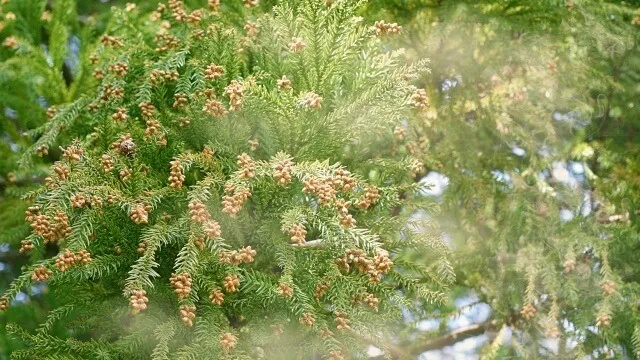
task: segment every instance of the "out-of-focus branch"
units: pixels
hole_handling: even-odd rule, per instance
[[[499,328],[498,324],[491,320],[454,330],[439,337],[422,341],[418,340],[404,349],[397,345],[385,343],[384,345],[388,348],[392,359],[414,359],[422,353],[427,351],[440,349],[445,347],[454,345],[459,342],[469,338],[485,334],[489,336],[490,340],[496,335]],[[369,360],[382,360],[388,358],[383,355],[370,357]],[[363,341],[368,342],[365,338]]]
[[[8,181],[10,180],[4,178],[0,178],[0,188],[3,188],[10,184],[12,185],[16,185],[20,186],[24,185],[37,184],[44,182],[46,175],[42,175],[38,176],[35,176],[16,179],[13,181]]]
[[[482,323],[476,324],[454,330],[437,338],[421,342],[417,342],[409,347],[410,352],[417,355],[426,351],[440,349],[444,347],[453,345],[466,339],[484,334],[491,331],[495,332],[499,328],[493,320],[488,320]]]
[[[375,346],[379,348],[386,348],[390,352],[391,358],[396,359],[410,359],[409,353],[399,346],[390,342],[386,341],[382,339],[374,339],[368,338],[354,331],[350,332],[357,340],[363,344]],[[383,359],[386,357],[383,355],[379,355],[381,356],[370,357],[370,359]]]
[[[316,239],[314,240],[308,241],[304,243],[300,244],[292,244],[292,246],[299,247],[319,247],[323,245],[324,240],[322,239]]]
[[[605,224],[619,222],[628,222],[629,220],[629,213],[627,212],[623,214],[610,215],[610,216],[603,213],[599,214],[596,218],[597,223]]]

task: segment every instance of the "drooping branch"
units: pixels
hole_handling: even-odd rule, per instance
[[[430,350],[434,350],[453,345],[466,339],[484,334],[488,332],[494,332],[500,327],[492,320],[487,320],[487,321],[457,329],[450,332],[437,338],[416,343],[410,346],[409,351],[413,354],[419,354]]]
[[[5,187],[11,184],[12,185],[22,186],[27,185],[33,185],[42,183],[45,181],[46,175],[39,175],[37,176],[25,177],[16,179],[12,181],[9,180],[4,178],[0,178],[0,188]]]
[[[496,335],[499,328],[498,324],[491,319],[484,322],[457,329],[450,332],[439,337],[422,341],[419,340],[404,349],[397,345],[392,345],[388,346],[391,358],[396,359],[415,358],[420,354],[431,350],[435,350],[454,345],[459,342],[469,338],[486,334],[492,339]],[[368,360],[379,360],[386,359],[385,354],[371,357]]]
[[[292,244],[292,246],[299,247],[321,247],[323,244],[324,240],[322,239],[314,239],[316,240],[311,240],[301,244]]]

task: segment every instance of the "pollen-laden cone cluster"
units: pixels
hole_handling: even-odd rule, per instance
[[[127,120],[128,116],[127,112],[125,108],[118,108],[114,114],[112,115],[112,119],[116,122],[118,123],[123,122]]]
[[[214,12],[218,12],[220,9],[220,0],[208,0],[207,4],[208,4],[210,10]]]
[[[277,337],[278,336],[282,335],[284,333],[284,329],[283,325],[279,324],[273,324],[275,325],[270,325],[270,326],[273,331],[273,335]]]
[[[226,195],[223,197],[222,201],[223,211],[233,217],[237,215],[240,211],[244,203],[251,195],[251,191],[247,188],[239,188],[229,183],[225,188]]]
[[[188,15],[186,20],[189,24],[196,25],[201,22],[203,18],[203,14],[201,10],[194,10]]]
[[[35,269],[33,275],[32,273],[31,280],[34,281],[38,281],[43,282],[49,280],[52,274],[52,272],[43,265],[42,265]]]
[[[193,243],[199,251],[204,251],[205,247],[205,240],[204,236],[195,236],[197,237],[193,238]]]
[[[220,337],[220,347],[221,347],[223,351],[227,352],[236,347],[238,341],[237,337],[230,333],[222,333]]]
[[[241,49],[240,47],[239,51],[241,54],[244,50],[244,46],[248,44],[253,38],[255,38],[259,31],[259,27],[258,24],[252,21],[247,21],[247,22],[243,28],[245,30],[246,36],[242,37],[240,41]]]
[[[236,80],[232,80],[231,82],[225,89],[226,94],[229,96],[230,107],[230,111],[239,110],[242,104],[244,96],[244,90],[242,84]]]
[[[248,140],[248,143],[251,151],[255,151],[259,146],[259,141],[256,139],[252,139]]]
[[[171,10],[171,14],[176,21],[183,22],[191,22],[196,21],[189,15],[188,15],[184,8],[183,2],[179,0],[169,0],[168,5]],[[202,15],[197,15],[194,17],[201,16]]]
[[[205,79],[210,80],[215,80],[221,77],[224,73],[224,67],[211,63],[204,71],[204,75]]]
[[[303,38],[299,37],[293,37],[291,41],[288,45],[289,45],[289,50],[294,53],[297,53],[302,51],[306,46],[306,44]]]
[[[596,325],[599,327],[609,327],[611,324],[611,316],[607,314],[602,314],[598,316],[596,320]]]
[[[536,308],[531,304],[527,304],[521,308],[520,314],[527,320],[530,320],[534,318],[537,312]]]
[[[144,138],[146,142],[155,141],[156,145],[161,146],[166,146],[167,142],[165,134],[162,129],[160,122],[156,119],[151,119],[146,121],[146,126],[144,134]]]
[[[640,7],[636,12],[637,15],[632,19],[631,24],[636,26],[640,26]],[[640,358],[640,354],[638,354],[639,359]]]
[[[139,244],[137,251],[137,253],[141,255],[145,253],[147,246],[147,242],[145,241],[141,241]]]
[[[38,156],[43,157],[47,155],[48,155],[48,150],[47,146],[43,144],[38,146],[35,151]]]
[[[292,86],[291,80],[286,77],[286,75],[283,75],[282,78],[277,81],[278,89],[281,91],[291,90]]]
[[[246,153],[243,153],[237,157],[237,164],[240,168],[240,173],[242,178],[249,179],[255,177],[256,172],[254,160]]]
[[[147,204],[136,204],[131,207],[130,217],[132,221],[137,224],[148,224],[148,219],[149,211],[151,210],[151,206]]]
[[[323,98],[319,95],[313,92],[309,92],[305,95],[304,102],[309,108],[315,109],[319,109],[323,106],[322,105]]]
[[[410,102],[412,105],[420,110],[425,110],[429,107],[429,102],[426,91],[425,89],[416,89],[410,98]]]
[[[69,224],[69,220],[68,215],[64,212],[57,212],[53,219],[53,226],[50,230],[53,236],[57,239],[62,239],[66,237],[71,233],[72,229]]]
[[[255,7],[259,5],[259,0],[243,0],[246,8],[250,8]]]
[[[299,224],[296,224],[287,230],[289,234],[290,236],[291,234],[291,242],[300,245],[306,243],[306,236],[307,232],[304,226]],[[285,230],[287,229],[282,229]]]
[[[193,326],[193,320],[195,319],[196,315],[195,316],[196,307],[194,306],[189,306],[185,305],[180,307],[180,316],[186,326],[191,327]]]
[[[150,102],[142,102],[138,105],[141,111],[143,119],[147,120],[153,117],[155,113],[155,109],[154,105]]]
[[[279,283],[278,293],[280,296],[287,297],[292,297],[293,295],[293,289],[291,285],[286,283],[281,283],[280,285]]]
[[[613,295],[616,291],[616,283],[612,281],[607,281],[602,284],[603,296]]]
[[[158,32],[154,38],[156,45],[155,51],[159,53],[164,53],[171,49],[176,49],[180,47],[180,42],[178,38],[165,32]],[[156,75],[156,77],[151,78],[152,84],[153,86],[157,86],[162,78],[166,78],[162,76],[162,72],[160,75]],[[166,22],[167,26],[171,23]],[[163,73],[171,73],[166,71]],[[173,78],[169,77],[168,78],[170,80]]]
[[[405,129],[402,127],[398,126],[397,128],[396,126],[393,132],[393,133],[398,141],[400,141],[404,140],[405,136]]]
[[[77,192],[79,193],[73,194],[70,198],[70,202],[72,207],[77,208],[82,208],[87,205],[89,204],[89,200],[87,196],[83,193],[81,192]]]
[[[367,209],[369,208],[377,202],[380,198],[380,196],[378,188],[372,185],[370,185],[362,196],[359,200],[357,204],[360,208]]]
[[[191,220],[196,223],[200,223],[201,224],[209,220],[211,216],[207,210],[205,205],[196,200],[192,200],[188,206]]]
[[[356,181],[348,170],[343,169],[339,168],[339,169],[334,170],[332,175],[330,178],[332,185],[336,190],[340,189],[344,191],[350,191],[356,188]]]
[[[125,168],[119,171],[119,176],[122,181],[125,182],[129,181],[133,175],[133,171],[129,168]]]
[[[350,265],[353,265],[360,274],[368,274],[372,283],[377,283],[381,280],[382,276],[388,273],[393,266],[393,263],[389,257],[389,253],[385,250],[379,248],[374,258],[368,258],[363,250],[359,249],[347,249],[344,257],[340,258],[335,262],[345,271],[350,271]]]
[[[247,246],[238,250],[228,251],[221,252],[219,256],[220,262],[224,264],[228,264],[236,266],[242,263],[249,263],[253,262],[257,253],[251,246]]]
[[[306,312],[304,313],[303,313],[300,319],[300,323],[305,326],[310,327],[312,327],[315,322],[315,318],[312,313]]]
[[[147,305],[149,301],[146,295],[147,294],[145,290],[139,289],[141,290],[135,290],[131,292],[130,299],[130,305],[132,309],[132,313],[135,314],[139,312],[147,309]]]
[[[54,106],[52,106],[48,108],[46,112],[46,118],[47,120],[51,120],[57,113],[57,108]]]
[[[63,239],[69,235],[72,231],[67,214],[63,212],[57,212],[53,219],[46,215],[42,214],[37,206],[30,206],[25,212],[25,220],[31,223],[31,227],[34,233],[42,238],[45,243],[54,242],[59,239]],[[23,244],[23,246],[27,245],[24,250],[33,248],[33,244],[28,242]]]
[[[204,157],[208,159],[212,159],[215,154],[214,150],[212,150],[209,146],[205,146],[202,151],[201,153]]]
[[[558,326],[549,326],[545,331],[545,336],[549,337],[550,338],[558,338],[560,335],[560,330]]]
[[[402,26],[401,26],[396,23],[387,23],[383,20],[375,22],[374,27],[376,35],[381,36],[390,36],[397,35],[401,32],[402,28]]]
[[[121,39],[115,36],[112,36],[106,34],[102,36],[101,40],[102,44],[106,46],[119,47],[124,45],[124,44]]]
[[[117,63],[110,64],[109,67],[109,71],[113,73],[116,77],[120,77],[121,78],[125,76],[126,76],[128,70],[128,66],[126,63],[120,62],[115,62]]]
[[[348,213],[348,208],[350,207],[351,203],[343,199],[336,199],[334,204],[338,213],[339,223],[340,221],[341,226],[347,229],[355,227],[356,221],[353,216]]]
[[[273,170],[273,176],[279,185],[284,186],[292,182],[292,176],[291,171],[292,173],[293,162],[289,159],[284,159],[277,162],[272,166]]]
[[[317,284],[314,290],[314,297],[316,301],[319,301],[326,293],[329,288],[330,284],[324,281]]]
[[[205,104],[202,110],[204,112],[215,118],[221,118],[223,117],[228,113],[223,103],[219,101],[214,98],[211,98],[206,100]]]
[[[66,180],[69,178],[70,174],[70,170],[68,166],[60,164],[56,164],[53,168],[54,172],[57,176],[59,180]],[[53,183],[53,179],[49,177],[47,179],[48,184],[49,183]]]
[[[574,270],[575,270],[575,260],[571,259],[568,260],[566,260],[563,264],[565,274],[566,273],[568,273]]]
[[[190,274],[186,273],[180,274],[173,274],[170,278],[170,282],[175,292],[180,300],[183,300],[188,298],[191,291],[192,281]]]
[[[170,175],[168,179],[170,183],[170,187],[178,189],[181,188],[185,179],[182,168],[180,160],[175,160],[170,162],[171,167],[170,170]]]
[[[103,80],[105,75],[104,70],[103,70],[99,68],[95,68],[93,71],[93,75],[96,80]]]
[[[124,90],[111,84],[107,84],[103,86],[103,91],[100,98],[100,103],[103,104],[107,103],[110,99],[122,99],[124,96]]]
[[[57,256],[55,261],[55,265],[58,270],[62,272],[66,271],[72,266],[78,264],[78,265],[83,264],[85,265],[90,263],[92,260],[89,252],[85,248],[77,252],[72,252],[68,249],[65,249],[65,251]]]
[[[157,86],[163,81],[174,81],[178,80],[179,76],[178,72],[174,70],[162,70],[156,69],[151,72],[150,77],[150,81],[153,86]]]
[[[329,351],[327,359],[330,360],[345,360],[345,358],[341,351],[339,350],[333,350]]]
[[[362,302],[367,306],[373,310],[374,312],[378,312],[379,300],[374,294],[368,294],[363,298]]]
[[[318,199],[321,205],[329,205],[336,197],[336,191],[331,180],[327,178],[322,178],[311,176],[303,181],[303,192],[306,193],[315,195]]]
[[[239,288],[240,282],[238,276],[233,274],[225,277],[223,281],[223,285],[226,291],[230,293],[232,293],[238,291],[238,286]]]
[[[7,310],[9,306],[9,302],[7,298],[3,297],[1,298],[0,299],[0,311],[5,311]]]
[[[30,206],[25,212],[25,221],[32,223],[36,221],[37,217],[40,213],[40,208],[37,206]]]
[[[173,108],[180,109],[184,109],[188,104],[188,100],[186,95],[184,94],[175,94],[174,97],[174,103],[172,104]]]
[[[21,246],[19,250],[20,255],[21,254],[25,254],[28,253],[35,248],[34,247],[33,241],[29,240],[22,240],[21,242]]]
[[[218,222],[214,220],[209,219],[203,223],[203,231],[206,236],[210,239],[213,239],[221,237],[221,228]]]
[[[103,154],[101,158],[101,163],[104,173],[108,173],[114,170],[115,164],[113,159],[110,155],[104,154]]]
[[[335,312],[334,313],[334,321],[337,323],[336,328],[339,330],[346,330],[351,329],[349,325],[350,321],[347,317],[347,314],[343,312],[337,311]]]
[[[4,40],[3,45],[6,48],[14,50],[18,48],[19,43],[17,39],[15,37],[11,36],[9,37],[8,37]]]
[[[75,145],[72,145],[66,148],[61,148],[62,152],[63,152],[62,157],[66,160],[70,162],[76,162],[80,161],[84,152],[82,149]]]
[[[211,292],[209,296],[209,301],[210,299],[211,303],[219,306],[223,304],[224,300],[224,293],[218,289],[216,289]]]

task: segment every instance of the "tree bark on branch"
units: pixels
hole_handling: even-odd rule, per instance
[[[419,340],[415,343],[405,348],[395,345],[387,346],[390,350],[392,359],[414,359],[422,353],[427,351],[440,349],[445,347],[454,345],[457,343],[466,339],[482,335],[491,332],[490,338],[494,337],[497,333],[498,325],[491,319],[484,322],[460,328],[452,331],[439,337],[422,341]],[[385,359],[385,354],[368,358],[371,360],[381,360]]]

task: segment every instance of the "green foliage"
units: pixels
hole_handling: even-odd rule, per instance
[[[636,258],[640,243],[637,201],[639,197],[638,24],[637,3],[587,0],[503,1],[260,1],[223,0],[219,8],[194,0],[158,8],[154,0],[75,23],[75,18],[97,4],[56,0],[49,23],[40,19],[44,1],[9,2],[17,17],[0,35],[16,34],[18,49],[0,49],[0,101],[4,134],[2,174],[13,171],[18,180],[5,193],[32,202],[55,228],[63,212],[69,217],[70,230],[51,233],[31,233],[21,219],[26,203],[4,198],[0,222],[19,230],[3,233],[1,242],[34,241],[36,248],[23,272],[7,290],[5,297],[34,292],[31,276],[42,265],[51,272],[44,304],[53,306],[46,321],[16,321],[15,301],[3,321],[20,323],[6,328],[29,348],[12,353],[17,358],[319,358],[363,357],[367,344],[376,344],[389,358],[409,358],[483,333],[489,341],[477,351],[484,358],[631,358],[640,351],[639,274]],[[449,321],[474,311],[479,303],[490,308],[487,320],[467,327],[452,329]],[[90,251],[92,262],[64,269],[54,265],[66,252]],[[395,266],[378,281],[366,268],[367,261],[385,262],[387,251]],[[179,298],[169,283],[173,274],[189,274],[191,292]],[[428,180],[441,173],[449,182],[442,194],[429,196]],[[382,36],[380,18],[404,26],[399,37]],[[127,297],[140,298],[142,289],[149,302],[143,312],[126,308]],[[56,161],[51,171],[33,156],[46,148],[50,152],[44,163]],[[103,20],[109,18],[102,44],[93,43]],[[45,104],[58,104],[55,116],[45,123]],[[424,319],[435,320],[437,328],[427,333],[420,328]],[[79,52],[70,51],[69,38],[82,38]],[[413,85],[424,88],[429,105],[420,111],[422,94]],[[47,177],[46,185],[36,188],[28,180]],[[238,276],[238,291],[229,290],[230,276]],[[346,316],[350,330],[336,329]],[[372,206],[365,206],[366,194],[374,198]],[[337,197],[324,206],[322,197]],[[301,324],[314,318],[311,328]]]
[[[423,152],[428,169],[446,175],[450,184],[440,199],[443,211],[439,221],[455,239],[455,266],[458,284],[474,291],[482,302],[491,305],[491,328],[496,332],[503,324],[523,332],[506,349],[497,335],[491,349],[501,349],[503,356],[536,357],[549,351],[537,341],[559,330],[561,344],[572,339],[586,339],[571,349],[560,346],[555,355],[576,358],[584,354],[631,356],[637,351],[630,341],[638,314],[636,302],[622,299],[638,299],[636,269],[630,256],[638,251],[637,210],[630,199],[639,197],[630,179],[637,178],[637,103],[637,87],[631,84],[638,75],[638,27],[633,25],[639,4],[621,4],[617,2],[559,1],[410,2],[371,2],[366,15],[387,17],[402,23],[409,34],[398,41],[414,56],[430,55],[433,73],[423,80],[430,92],[431,107],[422,124],[407,132],[418,135],[405,140],[405,147]],[[526,319],[519,311],[529,303],[538,310],[534,318]],[[610,326],[592,327],[607,315],[613,318]],[[607,282],[615,283],[615,293],[603,290]],[[570,220],[560,218],[570,213]]]
[[[34,154],[72,137],[79,138],[66,147],[43,186],[25,197],[34,200],[28,214],[35,233],[27,238],[41,251],[51,241],[62,248],[56,258],[39,260],[14,283],[4,297],[9,300],[30,281],[34,270],[43,268],[51,272],[48,286],[62,304],[40,329],[41,336],[32,336],[18,328],[10,328],[32,347],[17,356],[200,358],[211,355],[253,358],[257,350],[272,358],[362,352],[362,337],[379,343],[384,328],[401,320],[401,310],[444,301],[447,287],[455,279],[446,248],[437,237],[416,230],[421,225],[411,218],[417,209],[427,210],[413,178],[417,161],[386,146],[393,127],[416,114],[408,99],[414,90],[404,74],[427,72],[426,61],[405,65],[400,52],[386,50],[370,25],[353,16],[359,4],[343,2],[330,7],[319,1],[283,1],[269,15],[246,13],[257,24],[257,35],[249,26],[242,30],[221,23],[219,11],[187,11],[179,6],[149,15],[114,8],[108,31],[95,51],[100,84],[85,90],[82,96],[60,107],[48,122],[28,134],[37,139],[21,160],[27,169]],[[434,262],[425,268],[404,257],[408,250],[425,252]],[[54,323],[67,322],[68,333],[62,338],[48,333]],[[148,296],[149,305],[140,313],[135,300]],[[224,300],[210,302],[216,294],[224,294]],[[126,310],[127,297],[132,297],[132,310]],[[81,56],[85,67],[89,55]],[[62,262],[72,261],[69,270]]]

